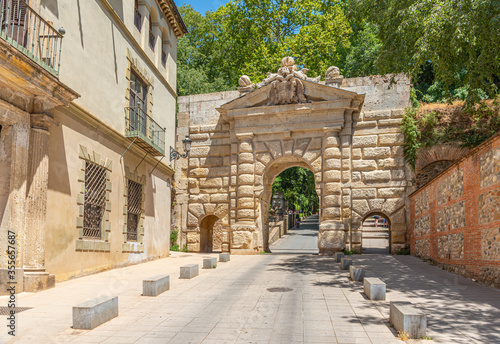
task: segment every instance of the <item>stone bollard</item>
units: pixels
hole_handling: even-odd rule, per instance
[[[217,267],[217,258],[207,258],[203,259],[203,269],[212,269]]]
[[[118,297],[101,297],[83,303],[77,306],[73,307],[72,311],[73,321],[73,329],[80,329],[91,330],[100,325],[118,316]]]
[[[199,273],[199,265],[197,264],[189,264],[191,265],[181,266],[180,269],[180,278],[183,279],[190,279],[198,275]]]
[[[344,270],[348,270],[350,265],[352,265],[352,259],[342,258],[341,259],[341,269]]]
[[[353,281],[358,281],[362,282],[364,279],[365,271],[362,267],[358,266],[350,265],[349,269],[350,271],[350,276]]]
[[[335,253],[336,261],[337,262],[341,262],[341,259],[345,257],[344,253],[342,252],[337,252]]]
[[[384,282],[377,278],[365,278],[364,281],[364,292],[368,298],[368,299],[373,300],[385,300],[386,298],[386,285]]]
[[[220,253],[219,256],[219,262],[226,262],[230,261],[230,253]]]
[[[408,333],[410,338],[415,339],[426,336],[427,320],[426,314],[409,302],[394,302],[390,301],[390,323],[393,324],[396,331],[400,331]]]
[[[156,296],[170,289],[170,276],[156,276],[148,279],[143,280],[143,296]]]

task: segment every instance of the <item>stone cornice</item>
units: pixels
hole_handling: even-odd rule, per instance
[[[188,33],[187,28],[175,4],[172,0],[155,0],[160,9],[162,10],[165,17],[173,29],[175,33],[177,38],[179,38],[183,35]]]
[[[72,103],[66,108],[57,110],[62,113],[69,116],[92,129],[97,131],[103,134],[103,136],[123,147],[124,152],[129,147],[130,141],[122,134],[98,118],[82,107],[74,103]],[[175,171],[169,166],[160,161],[159,164],[157,159],[149,155],[147,155],[145,159],[146,162],[153,166],[158,164],[157,169],[164,173],[170,177],[173,177]],[[142,149],[135,145],[132,145],[128,151],[141,158],[143,157],[145,153]]]
[[[175,90],[169,83],[162,74],[140,45],[118,15],[111,6],[107,0],[99,0],[103,6],[113,18],[115,23],[119,28],[125,36],[129,43],[140,56],[142,60],[146,63],[160,81],[167,89],[171,93],[174,98],[177,98],[177,94]]]
[[[19,79],[22,79],[32,87],[23,87],[22,91],[30,96],[45,97],[53,106],[66,105],[73,100],[81,96],[78,93],[63,83],[56,77],[25,55],[4,40],[0,38],[0,76],[6,84],[10,82],[20,84]]]

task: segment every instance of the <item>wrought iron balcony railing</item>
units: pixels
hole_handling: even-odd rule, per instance
[[[59,73],[62,39],[62,34],[55,29],[49,22],[45,20],[37,13],[23,0],[0,0],[0,38],[6,41],[22,53],[58,78]]]
[[[149,116],[148,116],[144,110],[138,107],[125,107],[126,115],[126,129],[125,136],[134,141],[140,147],[153,156],[165,156],[165,128],[163,128]]]

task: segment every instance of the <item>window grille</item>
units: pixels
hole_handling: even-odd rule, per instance
[[[106,194],[106,172],[104,168],[96,164],[87,161],[85,171],[85,183],[84,206],[84,213],[83,236],[86,238],[101,239],[101,232],[102,218],[105,210]]]
[[[137,241],[138,226],[140,217],[142,212],[142,185],[131,180],[128,180],[128,193],[127,228],[127,241]]]

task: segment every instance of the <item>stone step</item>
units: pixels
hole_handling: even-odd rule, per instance
[[[203,261],[203,269],[212,269],[217,267],[217,258],[213,257],[215,258],[204,258]]]
[[[74,307],[72,312],[73,320],[73,329],[80,329],[91,330],[100,325],[118,316],[118,296],[114,297],[102,297],[90,300]]]
[[[350,265],[349,268],[350,276],[353,281],[357,281],[361,282],[364,280],[365,272],[364,268],[360,267],[361,266]]]
[[[143,280],[143,296],[151,296],[155,297],[160,294],[170,289],[170,277],[167,275],[159,275],[161,276],[156,276]]]
[[[194,277],[198,276],[199,272],[199,265],[197,264],[191,264],[189,265],[181,266],[180,269],[180,278],[183,279],[190,279]]]
[[[373,300],[385,300],[386,298],[386,285],[383,281],[378,278],[365,278],[364,281],[364,292],[368,299]]]
[[[421,337],[426,337],[427,321],[427,317],[425,313],[409,302],[396,302],[390,301],[390,323],[393,324],[396,331],[402,331],[408,333],[410,338],[414,339],[418,339]]]

